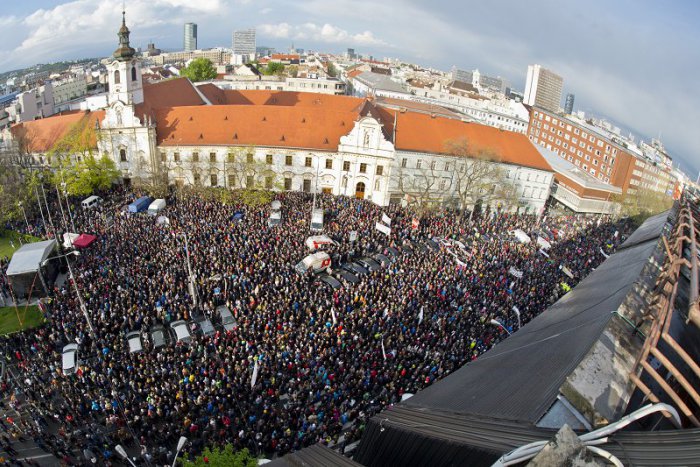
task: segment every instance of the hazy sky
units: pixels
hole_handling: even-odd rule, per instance
[[[198,24],[199,47],[230,46],[232,29],[257,27],[257,43],[283,49],[293,43],[297,47],[338,53],[351,46],[358,52],[399,58],[448,71],[453,65],[507,78],[515,89],[523,89],[528,64],[539,63],[564,77],[564,91],[576,94],[576,109],[603,115],[645,137],[659,137],[684,169],[696,174],[700,166],[700,99],[694,89],[700,66],[700,1],[606,0],[571,1],[565,0],[495,0],[487,1],[461,0],[295,0],[126,0],[127,23],[132,32],[132,45],[144,47],[150,39],[160,48],[181,49],[183,24],[189,20]],[[37,63],[93,56],[106,56],[116,48],[121,6],[120,0],[34,0],[22,2],[3,1],[0,13],[0,72]]]

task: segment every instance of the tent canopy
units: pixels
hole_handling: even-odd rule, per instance
[[[93,235],[82,233],[84,234],[80,234],[76,240],[74,240],[73,245],[77,248],[86,248],[92,244],[96,239],[97,237]]]
[[[11,260],[6,273],[9,276],[17,275],[36,272],[40,269],[42,261],[49,257],[53,251],[57,243],[54,239],[45,241],[27,244],[24,245],[14,253]]]

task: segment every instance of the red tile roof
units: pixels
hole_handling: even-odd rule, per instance
[[[283,106],[325,108],[331,108],[343,111],[360,107],[364,100],[361,98],[313,93],[262,90],[247,90],[243,91],[231,90],[223,90],[210,83],[198,86],[198,89],[215,105],[250,105]]]
[[[145,115],[154,116],[154,111],[160,108],[178,106],[196,106],[205,105],[205,103],[189,80],[185,78],[177,78],[148,84],[146,82],[143,87],[144,95],[144,102],[135,106],[135,112],[141,119]]]
[[[45,153],[51,150],[51,148],[67,134],[74,125],[81,123],[82,119],[87,119],[84,128],[85,137],[89,138],[88,142],[91,147],[97,148],[97,143],[94,131],[88,133],[88,128],[94,128],[96,121],[101,121],[104,117],[104,111],[85,112],[81,111],[69,112],[42,119],[25,122],[15,125],[11,129],[14,138],[26,138],[27,144],[27,150],[31,153]]]

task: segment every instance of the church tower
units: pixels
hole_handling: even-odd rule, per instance
[[[118,101],[127,105],[134,105],[142,103],[144,99],[143,94],[143,87],[140,62],[135,56],[135,50],[130,46],[129,39],[130,32],[125,23],[125,12],[123,11],[122,25],[118,32],[119,42],[119,47],[114,51],[113,56],[114,60],[108,65],[109,81],[109,103],[110,105]]]

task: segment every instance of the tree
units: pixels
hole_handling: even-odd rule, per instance
[[[294,65],[292,65],[287,68],[287,72],[288,76],[295,78],[298,76],[298,66]]]
[[[519,202],[515,185],[508,179],[506,171],[500,163],[500,156],[488,148],[481,148],[471,147],[466,138],[445,141],[445,148],[447,153],[459,159],[454,175],[456,185],[455,192],[459,198],[462,209],[470,208],[470,219],[473,214],[474,208],[477,204],[489,204],[496,203],[510,207],[518,206]]]
[[[327,71],[328,76],[333,77],[337,77],[338,73],[338,71],[334,64],[332,62],[328,62]]]
[[[224,448],[215,447],[215,449],[207,448],[198,456],[193,461],[185,457],[182,461],[183,467],[257,467],[258,463],[256,458],[249,453],[248,449],[243,449],[239,451],[235,452],[231,444],[227,444]]]
[[[401,193],[408,206],[416,211],[420,217],[444,202],[445,197],[449,192],[451,188],[451,180],[444,177],[438,170],[437,161],[415,160],[415,168],[404,167],[402,163],[399,167],[392,170],[391,182]]]
[[[113,160],[105,155],[99,159],[89,154],[76,163],[66,166],[59,166],[55,173],[54,184],[65,182],[67,192],[72,195],[83,196],[90,195],[98,191],[103,191],[109,189],[115,181],[119,178],[120,174]]]
[[[218,75],[212,63],[209,59],[201,57],[192,60],[188,66],[180,70],[180,76],[188,78],[193,82],[205,81],[214,79]]]
[[[242,203],[252,206],[257,206],[266,204],[272,201],[274,197],[272,190],[280,188],[279,178],[270,165],[261,161],[255,160],[255,148],[251,147],[243,148],[239,147],[230,148],[230,155],[226,165],[226,176],[232,175],[236,186],[228,188],[239,188],[237,195]]]
[[[635,191],[628,190],[624,195],[618,195],[613,200],[619,204],[619,215],[634,218],[637,223],[641,224],[646,218],[667,210],[671,208],[673,204],[673,199],[665,194],[647,189],[639,189]]]
[[[268,62],[267,66],[263,72],[266,75],[281,75],[284,71],[285,66],[281,63],[277,62]]]

